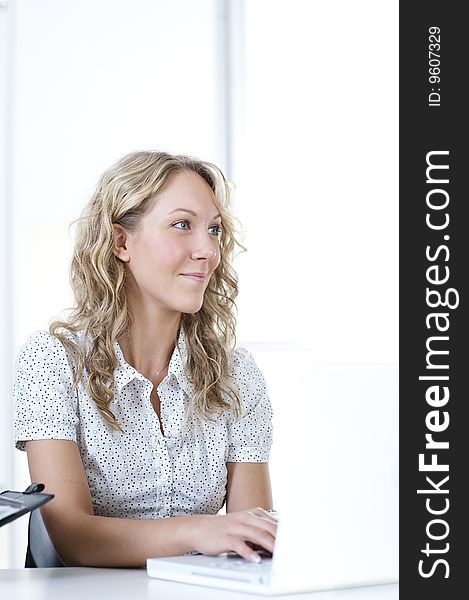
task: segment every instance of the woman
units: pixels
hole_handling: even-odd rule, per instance
[[[41,510],[56,550],[66,565],[143,567],[147,557],[199,552],[211,555],[232,550],[254,563],[260,561],[259,549],[273,550],[277,520],[267,512],[272,506],[268,461],[271,439],[271,409],[262,375],[247,349],[234,349],[235,330],[234,305],[238,281],[229,263],[237,243],[229,207],[229,185],[216,166],[189,157],[157,152],[136,152],[125,157],[104,173],[79,223],[70,277],[77,304],[66,321],[51,324],[50,332],[35,332],[18,354],[14,392],[16,404],[15,431],[16,447],[27,451],[31,480],[43,482],[56,499]],[[217,514],[226,501],[226,516]]]

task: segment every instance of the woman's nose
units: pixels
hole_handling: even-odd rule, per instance
[[[194,241],[195,242],[191,253],[191,258],[195,259],[203,259],[212,260],[217,256],[218,252],[218,241],[214,237],[209,234],[203,234],[198,236]]]

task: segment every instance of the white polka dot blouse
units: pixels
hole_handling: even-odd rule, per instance
[[[14,386],[15,415],[14,428],[16,447],[23,451],[27,440],[52,439],[70,440],[77,443],[89,486],[95,515],[125,518],[157,518],[195,514],[216,514],[223,506],[226,494],[227,462],[267,462],[272,441],[272,412],[264,378],[249,350],[238,348],[233,353],[233,374],[244,408],[244,416],[237,422],[230,412],[219,413],[214,423],[194,417],[184,418],[194,391],[182,368],[188,355],[182,330],[168,367],[168,373],[158,387],[164,436],[150,400],[152,383],[126,362],[117,341],[115,347],[118,363],[115,373],[115,397],[110,407],[124,431],[112,431],[104,422],[94,402],[86,391],[86,372],[78,387],[73,387],[74,367],[71,359],[61,342],[47,332],[39,331],[32,334],[17,356]]]

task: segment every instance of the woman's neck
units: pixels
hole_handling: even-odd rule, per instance
[[[175,314],[174,318],[156,321],[143,318],[138,315],[132,315],[132,322],[128,330],[117,340],[124,355],[125,360],[149,380],[170,360],[173,350],[180,322],[180,314]]]

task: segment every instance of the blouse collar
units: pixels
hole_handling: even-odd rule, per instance
[[[172,377],[176,378],[181,388],[189,395],[193,395],[194,391],[193,385],[188,380],[185,370],[188,358],[188,352],[185,335],[181,326],[177,342],[172,354],[168,367],[168,378]],[[148,380],[138,371],[132,366],[126,362],[122,350],[116,340],[114,347],[118,363],[115,372],[115,387],[116,391],[120,391],[123,387],[135,379],[146,382]]]

